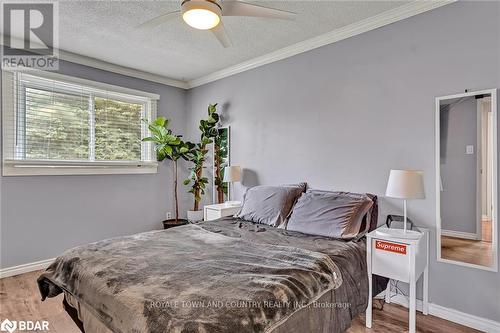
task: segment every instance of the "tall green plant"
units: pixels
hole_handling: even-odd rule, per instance
[[[194,200],[193,210],[195,211],[199,210],[199,203],[202,197],[205,193],[206,185],[208,183],[208,179],[203,176],[204,163],[208,152],[207,145],[211,144],[218,133],[217,129],[217,125],[219,121],[219,116],[217,113],[217,104],[210,104],[208,107],[208,118],[200,120],[199,129],[201,133],[200,138],[200,142],[193,147],[188,154],[189,158],[193,165],[190,169],[190,175],[184,182],[185,186],[191,184],[191,188],[188,192],[193,194]]]
[[[152,136],[143,138],[142,141],[154,143],[154,148],[156,153],[157,161],[161,162],[166,159],[173,161],[173,173],[175,210],[175,219],[177,222],[179,215],[177,186],[178,162],[180,158],[187,160],[189,159],[189,153],[194,145],[191,143],[182,141],[181,136],[173,134],[171,129],[168,128],[169,120],[163,117],[158,117],[157,119],[150,123],[144,120],[147,124]]]

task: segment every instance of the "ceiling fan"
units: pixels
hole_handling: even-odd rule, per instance
[[[235,16],[262,17],[276,19],[284,19],[289,20],[293,19],[296,14],[291,12],[233,0],[183,0],[181,3],[181,9],[176,11],[163,14],[141,24],[137,28],[144,29],[151,29],[179,16],[182,14],[183,21],[192,27],[201,30],[211,30],[215,36],[224,47],[228,47],[232,45],[231,41],[225,30],[222,20],[222,16]]]

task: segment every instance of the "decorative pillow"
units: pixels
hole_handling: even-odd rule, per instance
[[[363,234],[371,231],[377,229],[378,215],[378,209],[377,196],[373,194],[365,193],[358,193],[342,191],[331,191],[312,189],[310,189],[306,192],[317,193],[332,193],[336,194],[350,197],[355,198],[366,198],[370,199],[373,203],[369,210],[363,217],[362,223],[360,229],[360,233],[358,234]]]
[[[287,223],[287,230],[296,231],[308,234],[326,236],[328,237],[350,239],[356,237],[361,233],[365,232],[370,224],[365,222],[362,231],[363,219],[367,214],[374,203],[367,195],[360,195],[347,193],[310,190],[300,197],[294,207]]]
[[[256,186],[249,189],[244,196],[242,208],[236,216],[242,219],[277,227],[285,222],[293,206],[297,199],[306,189],[306,183],[277,186]]]

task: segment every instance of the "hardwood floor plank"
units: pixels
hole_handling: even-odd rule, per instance
[[[488,242],[464,239],[447,236],[441,236],[441,254],[442,258],[457,261],[491,267],[493,263],[492,247],[492,243]]]
[[[482,221],[482,241],[489,242],[491,243],[492,241],[492,221],[487,219]]]
[[[12,277],[0,279],[0,319],[7,318],[14,320],[45,320],[49,321],[50,332],[63,333],[80,333],[78,328],[64,310],[62,303],[62,295],[41,302],[36,281],[41,271],[36,271]],[[365,327],[364,315],[358,316],[353,322],[347,333],[399,333],[408,331],[408,312],[406,308],[393,304],[385,304],[382,310],[375,308],[381,306],[380,301],[375,301],[376,306],[373,311],[373,325],[371,330]],[[478,331],[432,316],[424,316],[417,311],[417,333],[433,333],[437,332],[450,333],[473,333]]]

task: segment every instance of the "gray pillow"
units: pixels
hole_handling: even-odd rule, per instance
[[[361,228],[359,234],[363,234],[370,231],[371,226],[375,223],[375,229],[376,226],[378,210],[376,210],[376,196],[372,194],[364,193],[358,193],[342,191],[332,191],[312,189],[308,189],[307,192],[310,193],[332,193],[337,194],[342,196],[346,196],[354,198],[367,199],[372,201],[372,204],[367,213],[363,217]],[[375,221],[372,220],[375,219]]]
[[[288,221],[286,229],[313,235],[318,235],[337,238],[351,239],[366,231],[361,229],[363,218],[369,211],[373,204],[372,200],[367,195],[351,195],[339,192],[331,192],[310,190],[299,198],[293,209]]]
[[[271,226],[278,227],[284,223],[289,215],[292,208],[297,199],[306,189],[306,183],[277,186],[258,186],[248,189],[244,196],[242,208],[236,216],[242,219],[258,223],[266,224]]]

